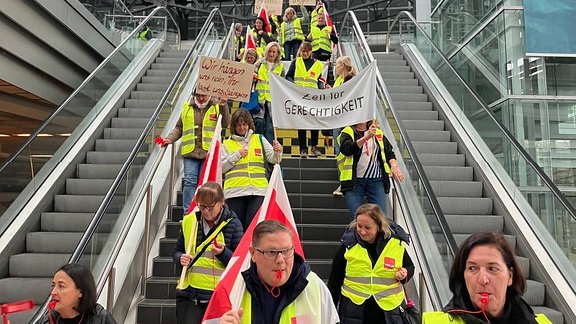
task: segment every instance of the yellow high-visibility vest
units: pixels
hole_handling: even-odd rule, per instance
[[[466,322],[461,318],[459,316],[443,312],[426,312],[422,314],[422,324],[466,324]],[[553,324],[544,314],[536,314],[536,319],[537,323],[542,324]]]
[[[353,165],[354,155],[347,156],[340,152],[336,159],[337,159],[337,164],[340,174],[340,181],[347,181],[352,180],[353,176]],[[391,172],[390,167],[387,161],[384,150],[384,137],[383,132],[379,129],[377,129],[375,137],[379,145],[380,149],[381,157],[384,164],[384,169],[385,173],[389,174]],[[342,131],[337,138],[338,143],[341,144],[341,134],[344,133],[348,134],[354,140],[354,132],[350,126],[346,126]]]
[[[298,57],[296,60],[294,78],[294,83],[301,86],[313,88],[318,88],[318,80],[322,73],[323,68],[323,64],[319,61],[316,60],[308,71],[302,58]]]
[[[330,53],[332,52],[332,43],[329,35],[323,29],[327,29],[331,32],[333,27],[328,26],[324,26],[322,30],[317,26],[311,27],[312,43],[312,50],[315,51],[322,49]]]
[[[258,68],[258,78],[260,79],[256,85],[256,90],[258,90],[258,98],[259,102],[271,101],[269,80],[267,64],[263,61]],[[278,74],[276,75],[281,75],[283,70],[284,65],[280,61],[277,66],[274,68],[273,73]]]
[[[195,125],[194,114],[194,109],[187,101],[183,106],[181,118],[183,126],[182,133],[182,137],[181,154],[184,155],[191,153],[195,148],[196,132],[197,125]],[[216,104],[208,107],[204,115],[202,127],[202,149],[208,150],[215,131],[219,112],[219,105]]]
[[[264,150],[262,146],[259,134],[252,134],[249,143],[249,150],[247,155],[239,160],[224,176],[224,190],[231,188],[245,187],[252,186],[258,188],[266,188],[268,185],[268,181],[266,177],[266,171],[265,167],[266,159]],[[228,152],[234,152],[243,148],[238,141],[231,139],[226,139],[223,144],[226,148]]]

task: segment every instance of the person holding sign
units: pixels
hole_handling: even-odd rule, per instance
[[[252,32],[256,45],[257,52],[259,56],[262,56],[265,50],[267,44],[275,40],[271,32],[266,32],[267,24],[262,17],[256,17],[254,24],[254,29],[252,29]]]
[[[255,133],[259,134],[263,134],[266,139],[270,144],[274,139],[274,133],[272,120],[271,101],[269,79],[268,73],[272,72],[284,78],[284,66],[281,61],[280,46],[277,42],[271,42],[266,47],[263,60],[256,63],[256,69],[258,77],[256,85],[256,89],[258,92],[258,98],[261,108],[260,113],[253,115],[254,121]]]
[[[312,43],[313,51],[312,56],[316,59],[323,61],[329,61],[332,53],[332,44],[338,44],[338,37],[334,30],[331,26],[327,26],[324,13],[324,8],[318,12],[317,19],[317,23],[311,26],[310,32],[306,38],[306,40]]]
[[[251,115],[247,110],[240,108],[233,113],[230,128],[231,136],[223,142],[221,154],[222,168],[224,175],[224,192],[229,207],[237,214],[246,230],[263,202],[268,186],[268,180],[266,174],[266,163],[280,164],[282,157],[282,145],[274,139],[272,146],[267,139],[258,134],[254,134],[254,126]]]
[[[415,267],[405,248],[410,240],[404,231],[395,231],[378,205],[374,204],[364,204],[357,209],[355,219],[341,238],[341,245],[334,257],[329,278],[328,284],[334,303],[338,306],[341,324],[358,323],[370,324],[374,323],[397,324],[403,324],[399,307],[405,299],[403,285],[413,276]]]
[[[298,48],[304,39],[302,24],[307,24],[309,19],[309,15],[305,7],[301,5],[302,18],[296,17],[296,12],[292,7],[288,7],[285,11],[283,22],[280,24],[279,41],[280,45],[284,47],[284,60],[292,60],[297,57]]]
[[[176,312],[178,324],[200,324],[215,287],[221,275],[244,234],[241,222],[236,216],[225,204],[224,194],[221,186],[214,182],[207,182],[199,188],[195,198],[200,211],[185,216],[182,222],[181,229],[173,253],[173,261],[179,266],[185,269],[177,287],[176,296]]]
[[[195,193],[197,187],[199,176],[211,142],[218,119],[218,115],[222,114],[222,128],[227,127],[230,119],[230,115],[226,97],[221,97],[219,103],[211,98],[210,96],[194,93],[190,101],[184,103],[181,116],[173,130],[162,141],[162,145],[172,144],[182,137],[181,153],[183,158],[184,167],[183,196],[183,210],[186,215]]]
[[[293,82],[298,85],[317,89],[324,88],[324,83],[320,79],[322,75],[323,65],[321,62],[311,57],[312,55],[312,45],[308,42],[303,42],[300,47],[298,57],[292,62],[286,75],[286,79]],[[300,150],[300,155],[302,158],[306,158],[308,154],[308,150],[306,134],[306,130],[302,130],[298,129],[298,138]],[[318,140],[319,130],[310,130],[312,149],[312,153],[316,156],[321,156],[322,154],[318,147]]]
[[[367,197],[368,203],[377,203],[382,210],[386,210],[386,196],[390,188],[389,173],[398,181],[402,181],[404,177],[398,166],[392,146],[374,122],[370,121],[346,127],[342,130],[338,138],[340,145],[340,154],[336,157],[340,174],[341,190],[344,194],[348,207],[351,220],[353,220],[357,209],[362,203],[363,197]]]

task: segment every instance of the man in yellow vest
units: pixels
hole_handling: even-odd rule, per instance
[[[250,268],[242,273],[246,286],[240,309],[229,310],[221,318],[220,323],[231,324],[259,324],[264,323],[273,324],[308,323],[329,324],[338,323],[339,319],[328,289],[322,280],[316,275],[299,255],[294,253],[292,233],[286,226],[275,220],[265,220],[257,225],[253,233],[250,251],[252,260]]]
[[[313,51],[312,54],[313,58],[317,59],[324,62],[330,60],[332,52],[332,45],[338,43],[338,37],[332,27],[326,25],[324,11],[320,10],[317,17],[317,21],[316,25],[311,26],[310,32],[306,38],[307,41],[311,42]]]

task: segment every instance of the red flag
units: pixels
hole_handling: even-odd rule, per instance
[[[326,9],[324,3],[323,6],[323,11],[326,24],[326,26],[332,27],[335,33],[337,34],[336,28],[335,27]]]
[[[295,252],[304,257],[303,249],[300,241],[284,184],[281,175],[280,166],[275,164],[270,180],[266,195],[262,205],[240,242],[220,279],[220,280],[209,303],[203,320],[203,324],[209,324],[218,323],[221,316],[229,310],[239,308],[245,289],[245,284],[241,272],[249,268],[251,257],[248,249],[251,244],[252,234],[256,225],[262,221],[271,219],[276,220],[284,224],[292,231],[294,242]]]
[[[265,9],[264,2],[262,2],[259,13],[258,12],[258,17],[262,18],[265,21],[266,25],[265,30],[270,33],[272,31],[266,8]]]
[[[222,132],[221,123],[221,115],[219,115],[218,118],[213,138],[212,138],[210,146],[200,174],[197,190],[206,182],[215,182],[222,185],[222,170],[220,158],[221,136],[221,130]],[[194,197],[188,209],[184,215],[187,215],[193,211],[196,206],[196,201]]]

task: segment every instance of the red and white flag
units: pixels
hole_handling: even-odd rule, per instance
[[[335,27],[331,19],[331,18],[328,13],[324,4],[321,6],[323,7],[323,11],[326,25],[327,26],[331,27],[334,31],[337,36],[337,32]]]
[[[251,243],[253,231],[257,224],[264,220],[276,220],[284,224],[292,231],[295,250],[300,256],[304,257],[303,249],[298,234],[286,191],[281,174],[281,170],[279,165],[275,165],[270,180],[266,195],[262,205],[240,242],[221,277],[219,282],[210,301],[202,323],[205,324],[211,324],[218,323],[223,314],[232,309],[239,309],[245,289],[245,284],[241,272],[249,268],[251,259],[249,249]]]
[[[245,59],[247,50],[251,48],[252,49],[256,50],[256,43],[253,36],[251,27],[248,25],[246,29],[245,41],[244,54],[241,61],[245,63]]]
[[[258,14],[258,17],[262,18],[265,22],[266,23],[266,27],[265,28],[266,32],[270,33],[272,30],[270,22],[268,18],[267,10],[266,9],[263,0]]]
[[[215,182],[222,185],[222,169],[220,156],[221,140],[221,134],[222,130],[221,123],[222,116],[218,115],[217,123],[211,143],[200,174],[198,185],[196,191],[205,183],[210,182]],[[196,207],[195,195],[185,215],[187,215],[193,211]]]

